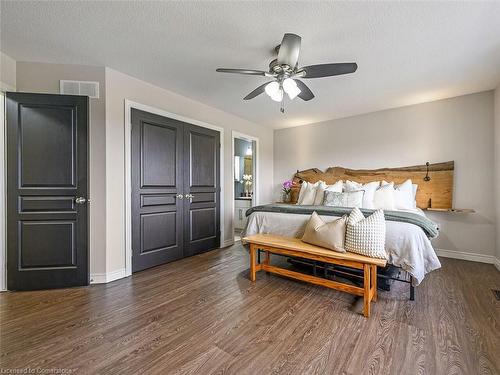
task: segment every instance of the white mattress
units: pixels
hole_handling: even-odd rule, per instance
[[[421,228],[413,224],[391,221],[386,221],[386,249],[389,263],[401,268],[414,277],[414,285],[418,285],[424,278],[426,274],[441,267],[439,260],[429,240]],[[309,215],[301,214],[279,213],[271,212],[253,212],[249,217],[245,228],[242,233],[242,237],[260,233],[267,233],[298,238],[302,237],[305,225],[309,218]],[[333,220],[337,217],[331,216],[320,216],[326,223]],[[424,215],[423,211],[418,210],[422,215]]]

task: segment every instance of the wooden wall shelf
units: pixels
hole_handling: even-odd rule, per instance
[[[477,212],[473,209],[468,209],[450,208],[452,209],[444,208],[425,208],[422,210],[432,212],[439,212],[458,213],[474,213]]]

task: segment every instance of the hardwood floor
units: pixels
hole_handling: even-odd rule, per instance
[[[121,374],[127,373],[168,374],[488,374],[500,374],[500,302],[496,301],[490,289],[500,288],[500,273],[491,265],[442,258],[443,268],[430,274],[417,289],[416,302],[408,301],[408,286],[402,286],[389,292],[380,292],[369,320],[351,310],[354,299],[351,295],[258,272],[256,284],[248,280],[248,255],[239,244],[230,248],[211,252],[148,270],[109,284],[61,290],[7,293],[0,293],[0,368],[71,369],[76,373]]]

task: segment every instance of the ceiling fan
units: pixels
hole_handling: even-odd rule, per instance
[[[314,98],[312,91],[299,78],[309,79],[333,76],[352,73],[357,70],[357,63],[334,63],[313,65],[302,67],[298,67],[298,61],[301,44],[301,37],[295,34],[289,33],[285,33],[280,45],[274,48],[278,54],[277,59],[272,60],[269,65],[269,71],[246,69],[238,69],[220,68],[216,69],[217,72],[272,77],[272,82],[267,82],[258,87],[243,98],[245,100],[249,100],[254,98],[264,92],[277,102],[281,102],[281,112],[284,113],[284,94],[285,92],[292,101],[297,96],[303,100],[308,101]]]

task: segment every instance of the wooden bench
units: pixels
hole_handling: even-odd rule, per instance
[[[246,237],[243,240],[250,244],[250,280],[255,282],[256,276],[256,272],[262,270],[299,280],[304,281],[364,297],[364,317],[370,317],[370,302],[377,300],[377,267],[385,267],[386,260],[373,258],[351,253],[341,253],[302,242],[300,239],[280,236],[269,234],[259,234]],[[287,256],[295,257],[363,270],[363,288],[349,284],[318,277],[271,265],[270,260],[271,253]],[[266,252],[263,263],[256,263],[256,253],[259,250]]]

